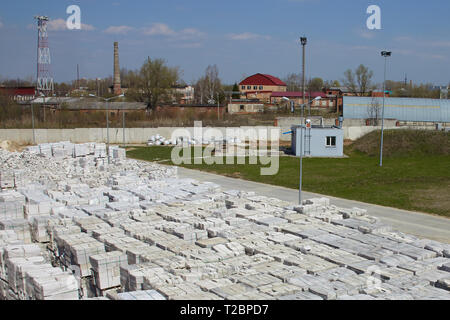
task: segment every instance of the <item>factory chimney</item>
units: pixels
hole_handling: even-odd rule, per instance
[[[113,90],[115,95],[118,95],[122,94],[121,83],[120,72],[119,55],[118,42],[114,42],[114,73],[113,86]]]

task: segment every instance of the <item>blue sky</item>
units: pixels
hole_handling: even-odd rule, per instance
[[[440,86],[450,82],[450,0],[432,0],[428,1],[408,0],[256,0],[239,1],[199,0],[109,0],[46,0],[34,1],[3,1],[0,10],[0,78],[35,77],[36,63],[36,29],[33,17],[37,14],[49,16],[52,20],[49,33],[52,56],[52,71],[56,81],[67,81],[76,78],[76,64],[80,64],[81,76],[89,78],[104,77],[112,74],[114,41],[119,41],[121,68],[138,69],[147,57],[166,59],[169,65],[181,67],[183,80],[190,82],[199,78],[209,64],[217,64],[224,83],[238,82],[244,77],[258,72],[272,74],[282,78],[288,74],[301,71],[301,49],[298,39],[302,34],[309,38],[307,49],[307,76],[333,80],[342,78],[346,69],[355,68],[362,63],[374,70],[374,81],[381,82],[383,75],[383,60],[379,54],[382,49],[393,50],[393,56],[389,59],[388,79],[403,80],[406,73],[413,82],[431,82]],[[68,30],[64,27],[67,17],[66,8],[74,3],[81,7],[83,30]],[[367,7],[374,4],[380,6],[382,15],[382,30],[367,30]]]

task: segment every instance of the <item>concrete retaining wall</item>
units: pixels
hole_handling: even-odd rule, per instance
[[[73,143],[98,142],[107,142],[107,132],[106,128],[78,128],[76,129],[35,129],[36,143],[48,143],[64,141],[70,141]],[[171,138],[175,130],[180,131],[176,134],[194,137],[194,128],[170,127],[162,127],[158,128],[125,128],[125,143],[130,144],[142,144],[146,143],[150,137],[158,134],[166,138]],[[291,141],[292,134],[282,134],[291,131],[291,127],[273,127],[269,126],[255,127],[248,127],[233,128],[220,127],[212,128],[202,127],[205,138],[210,139],[220,134],[225,137],[227,130],[233,130],[240,129],[244,131],[251,129],[266,129],[268,132],[273,129],[278,131],[280,136],[280,141]],[[0,129],[0,141],[8,140],[22,144],[32,144],[33,138],[32,129]],[[344,139],[356,140],[361,137],[373,131],[382,129],[381,127],[361,126],[356,126],[348,127],[344,126]],[[109,133],[110,143],[115,144],[123,144],[123,132],[122,128],[110,128]],[[387,129],[406,129],[410,127],[384,127]],[[414,127],[414,129],[425,129],[434,130],[434,127]]]

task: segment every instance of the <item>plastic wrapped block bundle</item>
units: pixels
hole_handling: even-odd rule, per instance
[[[132,292],[120,293],[116,296],[118,296],[118,300],[142,300],[146,301],[153,300],[166,300],[166,298],[156,290],[147,290],[145,291],[136,291]]]
[[[97,288],[104,290],[109,288],[113,288],[121,285],[120,272],[120,267],[128,265],[128,260],[126,254],[122,252],[118,251],[113,251],[106,253],[90,256],[90,260],[94,274],[95,282]]]
[[[28,221],[24,219],[5,219],[7,220],[0,219],[0,230],[13,230],[17,235],[18,239],[23,241],[26,245],[32,243],[30,226]]]

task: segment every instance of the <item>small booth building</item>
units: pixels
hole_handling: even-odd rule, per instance
[[[301,125],[292,126],[292,138],[291,147],[294,154],[299,157],[302,148],[304,157],[343,157],[343,147],[344,133],[343,129],[336,126],[330,126],[330,127],[307,124],[306,126],[299,126]],[[303,149],[301,145],[302,136],[303,138]]]

